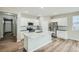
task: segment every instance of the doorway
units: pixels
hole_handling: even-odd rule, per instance
[[[3,30],[3,34],[4,38],[7,34],[9,35],[13,35],[13,19],[10,19],[4,18]]]

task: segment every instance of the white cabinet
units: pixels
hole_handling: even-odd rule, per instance
[[[35,33],[31,34],[33,33],[27,34],[28,33],[24,34],[24,48],[28,51],[34,51],[39,48],[49,43],[50,41],[51,43],[51,37],[50,33]]]
[[[60,38],[68,39],[68,31],[57,31],[57,37]]]

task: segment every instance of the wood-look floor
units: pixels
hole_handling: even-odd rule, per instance
[[[45,46],[35,51],[36,52],[79,52],[79,41],[73,40],[67,40],[56,38],[57,39],[53,39],[53,41]]]
[[[5,37],[0,40],[0,52],[23,52],[23,43],[21,42],[15,42],[16,38],[17,37],[7,34]]]

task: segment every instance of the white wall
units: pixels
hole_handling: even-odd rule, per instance
[[[21,37],[20,26],[21,14],[18,13],[17,16],[17,42],[21,41]]]

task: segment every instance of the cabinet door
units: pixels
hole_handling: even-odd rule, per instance
[[[57,31],[57,37],[65,39],[68,39],[68,35],[67,37],[68,33],[67,31]]]
[[[28,40],[28,49],[29,51],[33,51],[43,46],[47,43],[51,41],[51,35],[47,34],[43,34],[45,35],[41,35],[38,37],[32,38]]]

